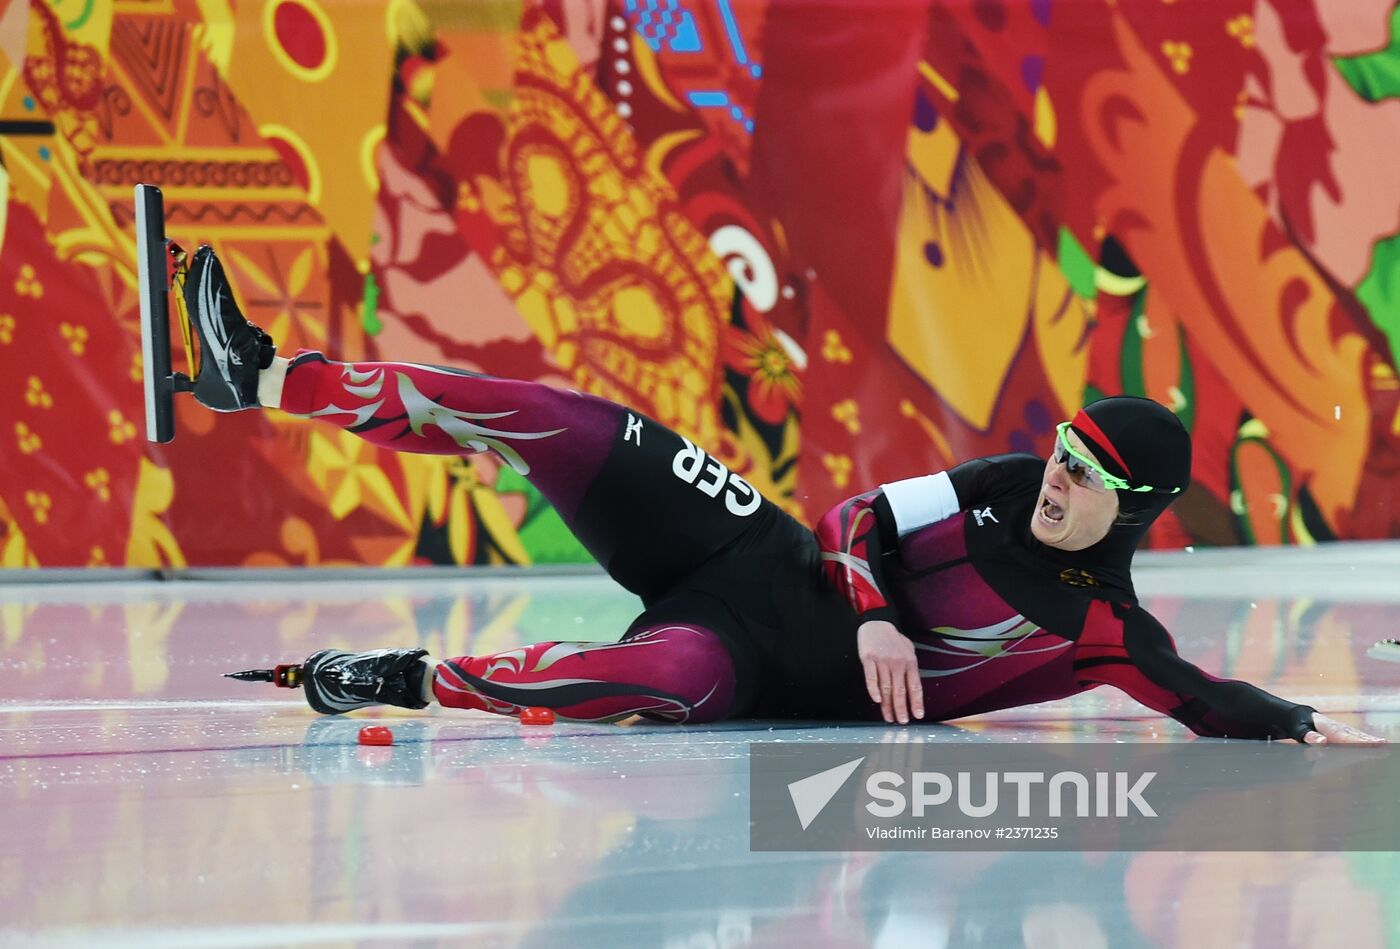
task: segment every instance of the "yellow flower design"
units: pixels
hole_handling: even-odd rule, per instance
[[[106,557],[104,549],[99,546],[93,546],[90,550],[89,558],[87,562],[87,566],[92,567],[108,566],[110,565]]]
[[[129,376],[132,381],[138,383],[142,382],[144,374],[143,356],[140,350],[133,352],[129,372]]]
[[[53,408],[53,396],[44,389],[41,379],[36,376],[29,376],[25,397],[26,401],[30,406],[44,409]]]
[[[1255,42],[1254,33],[1254,25],[1252,17],[1248,14],[1242,14],[1227,21],[1225,27],[1227,33],[1238,41],[1246,49],[1253,47]]]
[[[828,329],[825,334],[821,351],[823,358],[829,362],[845,364],[852,362],[852,352],[844,343],[838,331],[833,329]]]
[[[847,455],[833,455],[828,453],[823,455],[822,460],[824,466],[831,476],[833,485],[838,489],[844,489],[849,484],[853,467],[852,459]]]
[[[1189,43],[1184,42],[1164,41],[1161,46],[1162,51],[1171,64],[1175,72],[1183,75],[1189,71],[1191,59],[1193,55],[1193,49]]]
[[[255,313],[249,314],[277,340],[301,339],[316,347],[325,343],[328,323],[324,310],[325,302],[320,296],[322,284],[313,280],[323,265],[319,260],[316,245],[307,244],[288,265],[280,261],[269,250],[261,254],[258,261],[234,247],[227,247],[227,259],[237,276],[236,283],[244,292],[241,298]]]
[[[832,417],[844,426],[850,434],[855,435],[859,434],[861,430],[858,405],[854,399],[847,399],[832,405]]]
[[[68,344],[70,349],[75,355],[82,356],[85,351],[86,344],[89,338],[89,332],[85,327],[64,322],[60,324],[60,332]]]
[[[13,342],[16,323],[15,319],[10,313],[0,314],[0,345],[7,345]]]
[[[348,432],[341,431],[327,435],[317,432],[310,437],[306,469],[313,481],[326,496],[332,516],[341,521],[363,505],[405,529],[412,527],[412,521],[388,476],[380,466],[374,449],[365,442]]]
[[[29,455],[39,451],[42,446],[42,438],[25,423],[21,421],[15,423],[15,429],[19,449],[22,454]]]
[[[119,410],[114,409],[108,412],[109,432],[109,438],[115,444],[119,445],[136,437],[136,429],[134,424],[125,418]]]
[[[111,494],[110,487],[111,477],[107,469],[100,467],[85,474],[84,479],[88,487],[95,492],[101,501],[106,502],[110,500]]]
[[[36,272],[33,266],[29,264],[23,264],[20,269],[20,273],[15,282],[15,290],[21,296],[27,296],[37,300],[43,296],[43,287],[41,282],[37,279]]]
[[[46,524],[53,506],[52,498],[45,492],[33,490],[25,491],[25,500],[30,509],[35,522],[39,524]]]

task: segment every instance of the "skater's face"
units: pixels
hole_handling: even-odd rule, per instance
[[[1107,488],[1068,453],[1057,450],[1047,461],[1042,487],[1031,521],[1032,534],[1045,545],[1068,551],[1083,550],[1106,538],[1119,512],[1117,493]],[[1076,453],[1096,462],[1097,458],[1072,430],[1066,430],[1064,436]]]

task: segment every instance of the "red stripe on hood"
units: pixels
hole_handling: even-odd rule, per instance
[[[1100,447],[1107,452],[1117,463],[1130,479],[1134,477],[1129,467],[1108,438],[1085,410],[1081,409],[1077,414],[1071,424],[1073,428],[1080,429],[1095,443],[1095,447]]]

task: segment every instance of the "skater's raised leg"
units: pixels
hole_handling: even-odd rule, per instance
[[[523,475],[550,501],[573,533],[614,579],[646,600],[661,594],[765,516],[765,501],[747,482],[687,440],[647,417],[601,398],[538,384],[407,363],[337,363],[317,353],[301,353],[287,365],[277,405],[285,411],[329,421],[377,445],[399,451],[441,454],[493,453]],[[267,375],[282,371],[279,363]]]
[[[271,341],[239,313],[216,257],[205,247],[194,256],[184,292],[208,362],[217,366],[218,374],[201,372],[194,395],[207,406],[233,410],[261,405],[333,423],[375,444],[398,451],[437,454],[491,452],[523,475],[548,499],[581,542],[614,579],[649,603],[761,520],[777,513],[746,481],[687,440],[646,416],[601,398],[533,383],[492,377],[454,369],[407,363],[339,363],[314,352],[302,352],[289,361],[271,357]]]

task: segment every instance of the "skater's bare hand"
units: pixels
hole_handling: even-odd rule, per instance
[[[892,624],[886,621],[874,620],[863,623],[858,630],[858,655],[863,665],[867,688],[872,701],[879,704],[885,721],[907,724],[911,713],[916,720],[924,717],[922,687],[914,644]]]
[[[1375,744],[1388,743],[1385,738],[1372,735],[1349,725],[1339,722],[1320,713],[1315,713],[1313,717],[1314,729],[1305,734],[1302,742],[1310,744]]]

